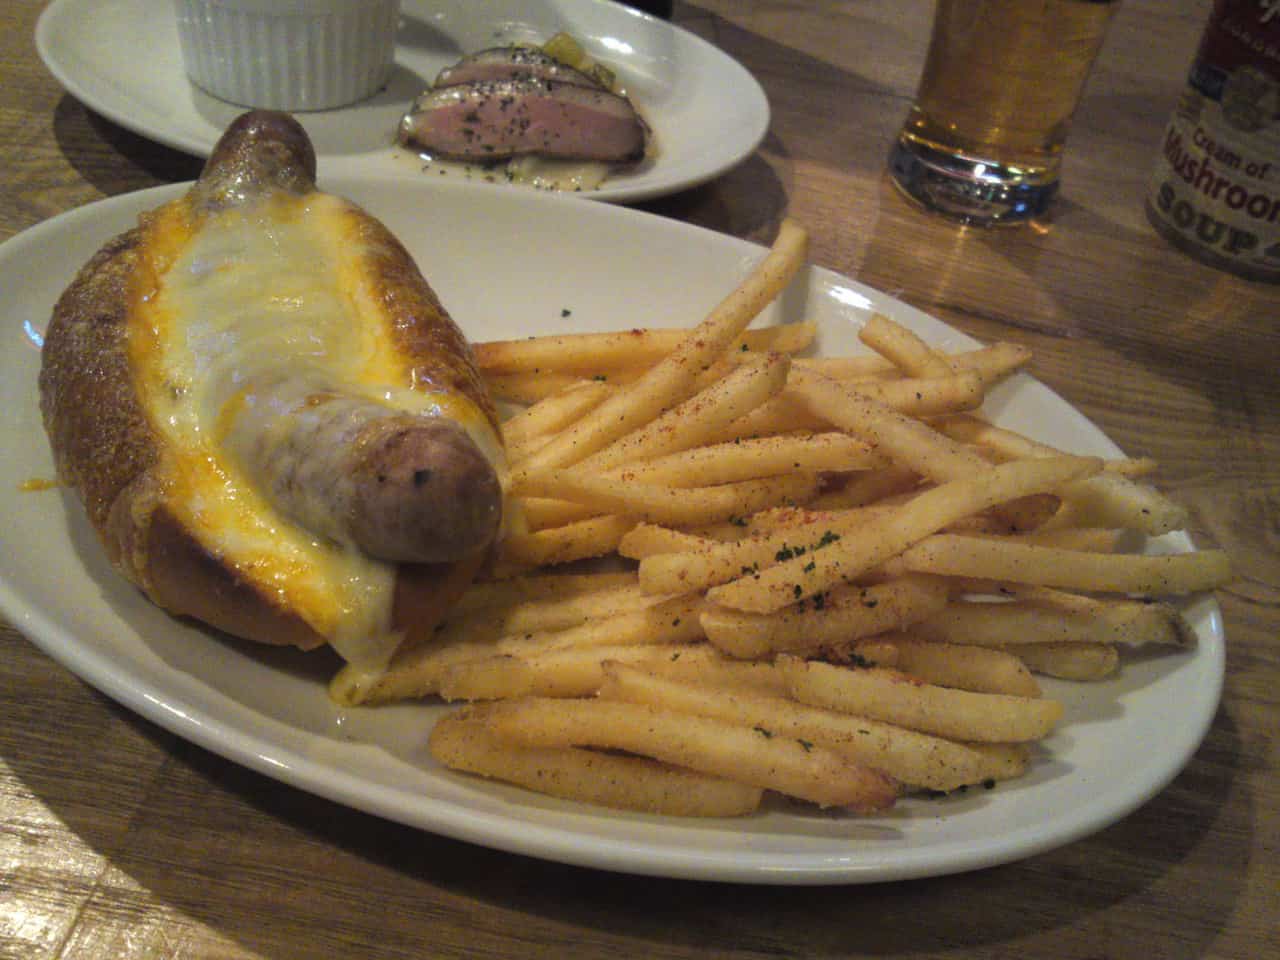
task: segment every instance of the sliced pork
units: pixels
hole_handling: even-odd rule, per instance
[[[559,159],[630,163],[643,158],[647,128],[629,100],[595,86],[587,87],[552,80],[521,78],[463,83],[429,90],[419,97],[401,123],[398,134],[401,143],[441,159],[486,162],[497,162],[531,154]]]

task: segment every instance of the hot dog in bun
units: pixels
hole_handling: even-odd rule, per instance
[[[465,339],[403,247],[382,224],[355,205],[316,189],[314,151],[302,127],[286,114],[257,111],[240,116],[222,136],[197,182],[185,195],[141,217],[137,227],[110,241],[83,267],[56,304],[45,341],[39,384],[42,414],[61,480],[76,491],[114,566],[164,609],[254,641],[311,648],[328,643],[352,664],[379,665],[401,644],[427,634],[488,556],[501,525],[501,432]]]

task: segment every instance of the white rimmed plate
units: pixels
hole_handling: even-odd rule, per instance
[[[697,822],[632,815],[568,804],[444,771],[429,759],[424,740],[441,707],[422,703],[342,711],[327,699],[328,658],[253,648],[177,623],[145,601],[110,569],[78,504],[63,492],[28,483],[54,476],[37,406],[38,343],[53,302],[75,271],[101,243],[183,188],[172,186],[114,198],[61,215],[0,245],[0,288],[6,291],[0,367],[0,514],[0,607],[37,645],[92,685],[156,723],[256,771],[356,808],[452,837],[557,861],[642,874],[778,884],[861,883],[945,874],[1011,861],[1064,844],[1116,821],[1161,790],[1189,760],[1213,718],[1223,679],[1224,637],[1216,603],[1202,598],[1189,611],[1198,641],[1191,649],[1131,659],[1116,679],[1091,685],[1045,684],[1067,706],[1064,723],[1039,751],[1030,774],[1018,781],[944,800],[908,799],[884,817],[860,818],[778,805],[744,820]],[[697,320],[742,277],[762,250],[730,237],[624,208],[471,185],[374,180],[330,180],[325,187],[358,200],[395,230],[418,259],[452,313],[474,340]],[[764,321],[810,316],[820,323],[819,352],[835,355],[858,351],[857,330],[872,311],[882,311],[950,350],[973,344],[963,334],[879,292],[822,269],[811,269],[768,312]],[[1030,377],[1020,374],[994,392],[987,409],[997,422],[1075,452],[1115,456],[1117,448],[1060,397]],[[1150,544],[1154,551],[1189,549],[1188,537],[1175,533]]]
[[[416,180],[439,174],[423,172],[419,158],[393,145],[395,125],[413,99],[442,69],[468,52],[515,41],[541,42],[562,29],[578,37],[592,54],[614,67],[655,132],[657,158],[631,172],[620,172],[583,197],[630,203],[698,185],[730,169],[752,153],[769,127],[769,106],[760,85],[739,63],[688,31],[606,0],[404,0],[393,75],[384,91],[353,107],[297,115],[316,145],[321,176],[390,176]],[[65,88],[87,106],[124,127],[169,146],[206,157],[222,131],[244,109],[218,100],[191,85],[184,72],[170,0],[54,0],[37,21],[36,45],[44,64]]]

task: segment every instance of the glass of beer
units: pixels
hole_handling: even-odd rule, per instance
[[[1061,161],[1070,121],[1118,0],[938,0],[931,40],[916,100],[889,156],[892,180],[906,195],[927,208],[967,223],[986,225],[1025,222],[1044,213],[1058,189]]]

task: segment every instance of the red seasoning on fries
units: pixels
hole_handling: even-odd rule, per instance
[[[1117,552],[1126,531],[1155,536],[1183,525],[1187,513],[1143,480],[1155,463],[1074,456],[985,422],[975,412],[992,386],[1030,362],[1028,350],[1009,343],[948,355],[882,315],[867,320],[860,337],[873,353],[847,358],[799,356],[815,335],[811,323],[747,330],[752,318],[800,272],[805,251],[804,231],[789,221],[758,268],[702,322],[685,330],[639,330],[478,344],[480,371],[501,396],[524,378],[530,405],[507,420],[515,496],[529,527],[504,541],[495,582],[475,585],[433,643],[397,657],[375,684],[358,689],[339,675],[333,688],[354,703],[433,695],[472,703],[440,722],[430,747],[451,768],[583,802],[677,816],[746,816],[770,793],[865,815],[886,809],[902,794],[946,792],[1020,777],[1033,761],[1028,749],[1066,722],[1062,703],[1044,695],[1038,676],[1092,683],[1122,669],[1125,646],[1178,647],[1189,642],[1179,598],[1222,586],[1232,575],[1225,555],[1213,550],[1159,557]],[[556,569],[596,557],[624,565],[597,585]],[[529,394],[535,371],[555,392]]]

